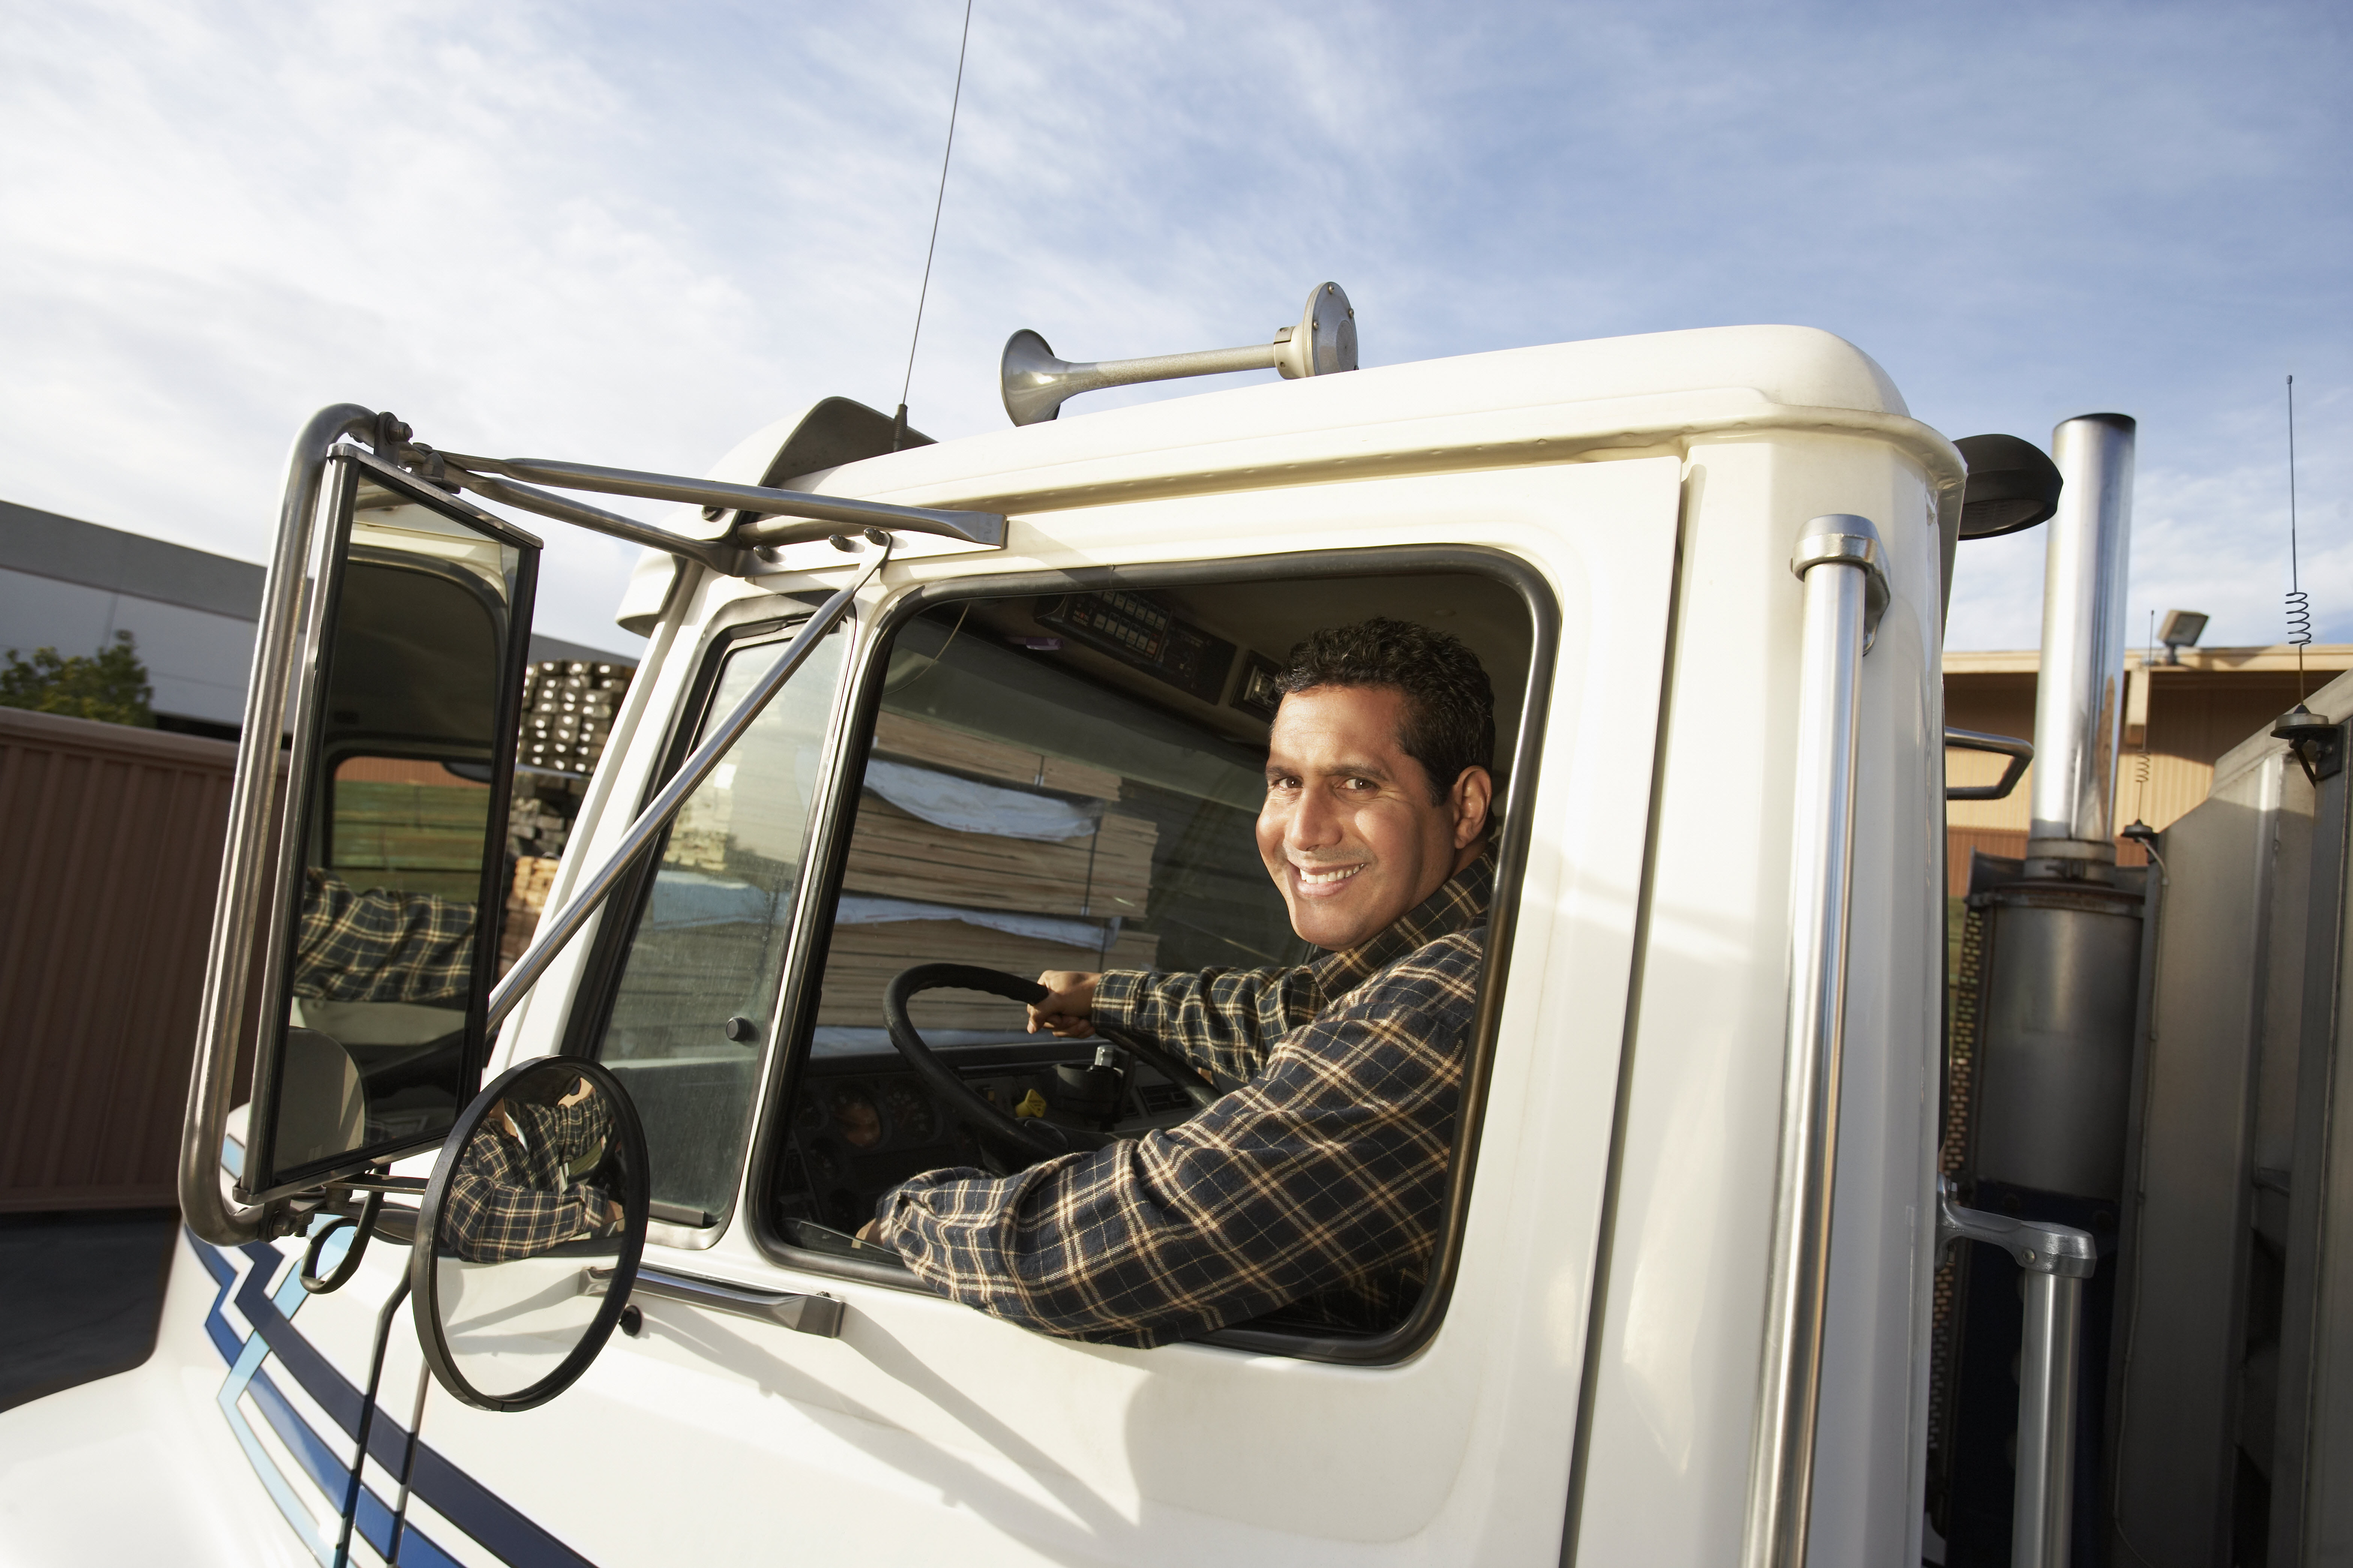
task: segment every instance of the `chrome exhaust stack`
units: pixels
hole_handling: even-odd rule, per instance
[[[2065,420],[2053,432],[2053,457],[2065,480],[2048,540],[2042,668],[2038,685],[2029,843],[2019,879],[1972,891],[1971,904],[1984,916],[1986,967],[1971,1173],[1979,1183],[2097,1204],[2109,1217],[2120,1198],[2143,908],[2142,893],[2116,869],[2113,807],[2122,732],[2126,585],[2136,422],[2122,415],[2098,414]]]
[[[1357,340],[1353,308],[1338,284],[1327,281],[1311,290],[1298,325],[1280,329],[1271,343],[1107,362],[1067,362],[1056,357],[1041,335],[1025,328],[1008,338],[1000,361],[1001,395],[1006,410],[1017,426],[1054,420],[1063,401],[1085,392],[1167,379],[1273,368],[1287,379],[1352,371],[1357,367]]]
[[[2065,420],[2054,429],[2052,452],[2065,481],[2049,530],[2027,875],[2110,882],[2115,860],[2113,814],[2124,721],[2124,658],[2129,635],[2126,611],[2137,422],[2122,414],[2095,414]]]
[[[2138,870],[2116,868],[2113,815],[2123,727],[2126,582],[2136,424],[2126,416],[2097,413],[2063,421],[2053,432],[2052,455],[2064,481],[2050,527],[2028,841],[2022,860],[1974,859],[1949,1045],[1945,1167],[1959,1186],[1945,1202],[1944,1235],[1989,1241],[2031,1229],[2052,1240],[2036,1246],[1970,1247],[1954,1254],[1936,1360],[1944,1414],[1931,1445],[1933,1508],[1951,1561],[1998,1561],[2049,1568],[2095,1552],[2107,1526],[2096,1489],[2077,1495],[2074,1478],[2101,1470],[2119,1244],[2145,906]],[[1995,1430],[2016,1420],[2016,1464],[1962,1463],[1963,1434]],[[2064,1241],[2065,1267],[2051,1249]]]

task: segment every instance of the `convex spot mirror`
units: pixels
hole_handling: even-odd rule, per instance
[[[647,1146],[635,1108],[613,1074],[586,1059],[553,1058],[522,1063],[492,1080],[460,1115],[439,1152],[419,1210],[410,1264],[414,1318],[426,1361],[443,1387],[469,1405],[501,1412],[531,1409],[569,1388],[600,1352],[629,1300],[645,1240],[649,1208]]]
[[[1985,435],[1961,438],[1955,443],[1968,468],[1958,536],[1964,540],[1997,537],[2028,530],[2053,517],[2064,481],[2053,460],[2039,447],[2022,438],[2005,435]]]
[[[540,541],[400,469],[347,445],[329,458],[292,703],[288,785],[240,1200],[253,1203],[304,1190],[439,1142],[478,1084],[487,1054],[486,1004],[497,978],[499,928],[511,877],[508,817]]]

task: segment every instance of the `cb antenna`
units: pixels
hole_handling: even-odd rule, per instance
[[[945,184],[952,157],[955,129],[960,105],[961,81],[967,54],[973,0],[967,0],[964,20],[948,128],[935,203],[934,219],[929,241],[902,394],[893,420],[892,450],[902,449],[907,427],[907,401],[934,255],[944,204]]]
[[[2291,587],[2285,597],[2288,642],[2296,648],[2300,707],[2306,689],[2305,648],[2312,640],[2308,595],[2300,590],[2297,535],[2293,374],[2286,375],[2288,477],[2290,509]]]

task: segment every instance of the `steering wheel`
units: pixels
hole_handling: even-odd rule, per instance
[[[915,965],[898,973],[886,987],[883,1000],[886,1026],[893,1047],[953,1113],[1003,1152],[1028,1161],[1048,1159],[1077,1150],[1098,1150],[1114,1141],[1110,1134],[1060,1125],[1039,1118],[1019,1120],[989,1100],[938,1058],[913,1024],[908,1006],[914,995],[924,991],[950,988],[977,991],[1033,1005],[1051,994],[1044,987],[1004,972],[966,964],[939,963]],[[1196,1073],[1157,1046],[1123,1034],[1118,1040],[1178,1085],[1194,1106],[1208,1106],[1219,1097]]]

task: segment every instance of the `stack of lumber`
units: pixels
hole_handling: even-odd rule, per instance
[[[1028,978],[1045,971],[1151,967],[1158,937],[1124,925],[1145,915],[1158,828],[1152,822],[1109,808],[1121,793],[1118,773],[889,712],[878,721],[873,747],[878,756],[1028,792],[1105,804],[1091,834],[1055,842],[954,829],[923,820],[869,790],[861,800],[848,854],[844,891],[983,911],[1060,917],[1074,939],[1090,929],[1070,920],[1096,922],[1085,945],[995,930],[966,920],[931,918],[837,926],[831,937],[818,1026],[881,1027],[882,990],[892,976],[915,963],[955,962],[997,969]],[[974,992],[930,992],[913,1010],[919,1026],[1021,1033],[1025,1023],[1019,1005]]]
[[[1109,800],[1119,799],[1122,779],[1117,773],[1029,751],[992,739],[971,735],[917,719],[887,712],[879,715],[872,745],[876,754],[1048,791]]]
[[[548,772],[584,774],[593,772],[607,745],[613,719],[635,672],[630,667],[613,663],[551,660],[534,662],[527,668],[519,742],[518,764]]]
[[[505,903],[500,940],[500,972],[502,975],[525,952],[535,931],[560,862],[555,857],[518,857],[512,882]]]
[[[845,881],[847,890],[973,908],[1105,919],[1140,919],[1145,912],[1157,827],[1149,821],[1106,812],[1092,836],[1056,843],[964,832],[927,823],[870,793],[862,799],[850,846]]]

